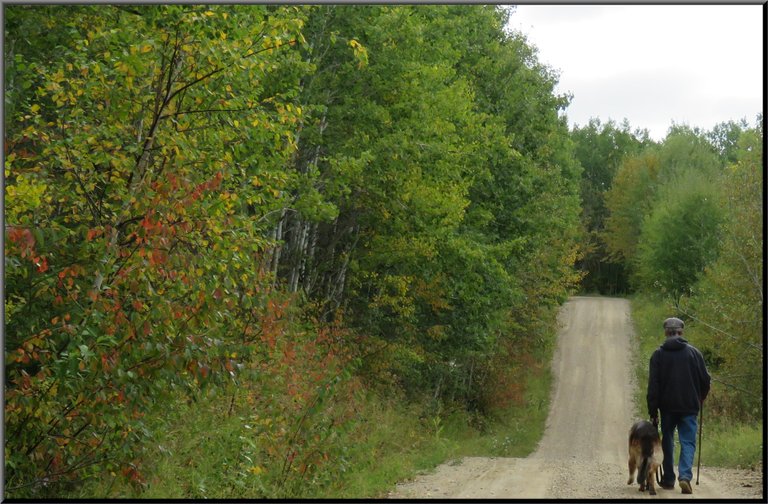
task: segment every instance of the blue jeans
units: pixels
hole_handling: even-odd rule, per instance
[[[664,455],[663,468],[664,478],[663,485],[673,485],[675,481],[674,462],[674,433],[677,428],[680,445],[680,452],[678,462],[679,480],[692,481],[692,469],[696,447],[697,415],[687,415],[661,412],[662,447]]]

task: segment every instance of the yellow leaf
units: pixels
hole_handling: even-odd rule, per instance
[[[258,475],[264,472],[264,470],[262,467],[258,466],[254,466],[249,469],[249,471],[255,475]]]
[[[31,106],[30,109],[32,113],[36,113],[40,108],[40,106],[36,104],[35,104]]]
[[[206,11],[204,14],[207,16],[215,16],[215,13],[212,11]]]
[[[152,50],[152,46],[148,44],[144,46],[143,46],[141,50],[142,53],[146,53]]]

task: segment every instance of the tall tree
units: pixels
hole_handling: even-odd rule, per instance
[[[722,219],[722,206],[717,186],[696,172],[688,172],[687,176],[679,179],[675,183],[664,187],[656,201],[653,210],[646,217],[642,225],[635,259],[634,276],[637,286],[646,291],[659,291],[675,299],[689,293],[708,265],[717,257],[719,246],[719,226]]]
[[[735,159],[726,170],[722,187],[725,216],[720,229],[721,240],[717,259],[708,265],[692,296],[683,300],[679,309],[695,324],[717,386],[711,404],[725,416],[752,421],[762,416],[764,407],[760,395],[765,383],[763,360],[764,352],[764,321],[761,315],[764,304],[764,281],[763,260],[764,244],[763,165],[763,138],[762,121],[758,120],[757,127],[743,130],[736,142],[737,147],[733,152]]]
[[[644,216],[649,214],[653,207],[654,195],[657,190],[660,165],[657,150],[650,148],[635,156],[626,158],[621,164],[610,188],[605,195],[606,206],[609,213],[605,221],[605,227],[601,238],[606,244],[609,258],[614,261],[620,261],[627,268],[636,255],[637,247]]]
[[[583,169],[581,183],[582,224],[585,230],[585,240],[583,244],[583,256],[578,265],[585,275],[581,285],[584,290],[612,294],[627,291],[627,273],[622,263],[611,259],[602,238],[608,213],[604,197],[611,187],[619,167],[625,158],[636,155],[645,147],[651,144],[646,131],[631,131],[627,120],[620,126],[611,120],[604,124],[598,119],[591,119],[587,126],[574,128],[570,135],[575,144],[575,155]]]
[[[633,287],[652,288],[661,271],[671,267],[661,235],[670,237],[673,229],[676,236],[689,238],[710,236],[717,227],[718,204],[713,200],[723,163],[701,131],[684,126],[674,126],[659,147],[649,146],[638,156],[625,159],[616,175],[613,185],[605,196],[609,213],[603,235],[610,257],[624,261],[635,281]],[[676,281],[682,282],[678,293],[683,292],[692,285],[695,276],[690,271],[676,275]],[[699,211],[707,213],[711,209],[710,216],[687,227],[680,216],[684,214],[691,219]],[[682,268],[686,269],[703,267],[702,261],[707,254],[702,250],[697,259],[691,258],[693,262]],[[678,248],[684,244],[675,238]],[[685,260],[679,256],[677,266]],[[694,198],[683,202],[683,196]],[[705,226],[696,232],[695,226]],[[689,242],[685,247],[697,246]]]

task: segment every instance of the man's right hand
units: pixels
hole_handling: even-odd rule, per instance
[[[658,430],[659,424],[658,416],[652,416],[651,415],[650,420],[654,427]]]

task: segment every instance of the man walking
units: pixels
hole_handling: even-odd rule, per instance
[[[684,322],[677,318],[667,318],[663,324],[666,340],[651,356],[647,394],[647,403],[651,421],[658,427],[659,412],[661,412],[662,447],[664,455],[662,488],[669,490],[674,488],[675,481],[674,464],[674,433],[677,428],[680,445],[680,453],[678,462],[679,484],[683,494],[691,494],[692,470],[696,446],[697,418],[701,405],[709,392],[711,379],[700,351],[689,343],[683,337]]]

